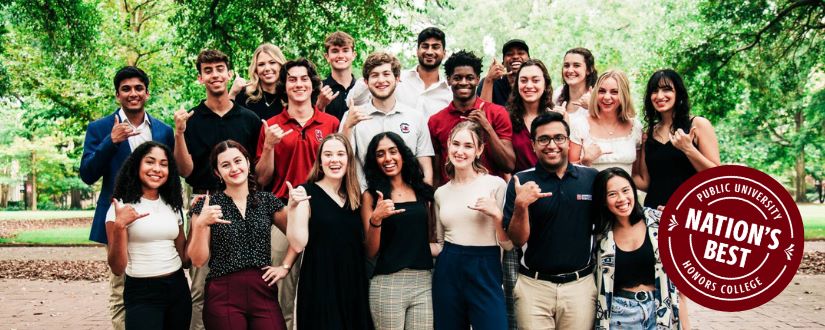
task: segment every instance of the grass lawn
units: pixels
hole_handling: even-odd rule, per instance
[[[805,239],[811,240],[812,239],[825,239],[825,204],[799,204],[798,206],[803,219],[805,231]]]
[[[89,228],[54,228],[50,229],[35,230],[22,232],[12,238],[0,238],[0,244],[7,243],[18,243],[41,244],[47,245],[52,244],[98,244],[88,240],[89,232]]]
[[[0,211],[0,221],[9,220],[43,220],[73,218],[93,217],[94,213],[94,210],[71,210],[69,211],[63,210],[57,211]]]

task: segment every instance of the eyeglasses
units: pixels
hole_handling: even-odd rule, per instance
[[[559,135],[552,136],[544,135],[538,137],[534,140],[541,146],[547,146],[550,142],[551,141],[555,142],[556,145],[561,145],[567,142],[568,141],[568,137],[564,135],[559,134]]]

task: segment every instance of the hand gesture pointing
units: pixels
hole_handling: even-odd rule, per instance
[[[186,125],[189,118],[193,116],[194,111],[187,111],[182,105],[179,110],[174,113],[175,131],[179,134],[183,134],[186,130]]]
[[[553,196],[551,192],[543,193],[539,187],[535,182],[531,181],[527,182],[522,185],[517,175],[514,175],[513,180],[514,180],[515,190],[516,196],[514,201],[516,206],[526,207],[530,205],[540,198]]]
[[[294,208],[301,203],[310,199],[311,197],[307,193],[303,186],[299,186],[298,188],[294,188],[289,181],[286,181],[286,186],[287,184],[289,198],[288,201],[288,207]]]
[[[372,217],[371,221],[374,221],[379,227],[383,220],[393,215],[398,214],[405,212],[405,209],[395,209],[394,202],[390,199],[384,199],[382,192],[378,191],[378,201],[374,210],[373,209]]]
[[[145,213],[141,214],[136,211],[131,205],[125,205],[113,198],[112,201],[112,205],[115,210],[115,222],[121,225],[125,228],[137,220],[141,218],[145,217],[149,215],[149,213]]]
[[[112,142],[116,144],[124,141],[133,136],[139,135],[141,131],[134,130],[130,124],[126,122],[121,122],[119,115],[115,115],[115,121],[111,133],[111,138]]]
[[[265,133],[265,138],[264,142],[265,144],[265,148],[270,149],[279,143],[287,135],[293,132],[293,128],[285,131],[278,125],[269,126],[265,120],[262,120]]]
[[[478,211],[488,216],[493,218],[498,221],[502,221],[502,213],[497,201],[495,198],[495,191],[490,191],[490,195],[486,196],[479,197],[476,201],[474,205],[468,205],[468,208]]]
[[[206,226],[210,226],[214,224],[229,224],[232,222],[225,220],[223,220],[223,216],[221,208],[219,205],[209,205],[211,195],[207,195],[204,199],[200,214],[198,215],[197,220],[201,225]]]

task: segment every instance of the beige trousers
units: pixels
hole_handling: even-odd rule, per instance
[[[525,330],[539,329],[543,330],[558,329],[593,329],[594,323],[596,298],[597,292],[594,279],[592,274],[569,283],[559,284],[536,279],[519,274],[514,290],[514,307],[519,328]]]

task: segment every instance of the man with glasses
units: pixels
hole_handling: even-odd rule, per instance
[[[549,328],[572,329],[592,329],[595,312],[596,287],[592,273],[594,264],[592,256],[593,241],[590,211],[592,204],[592,187],[597,170],[570,164],[568,160],[569,138],[569,127],[560,113],[550,112],[538,116],[531,124],[531,139],[539,161],[534,168],[517,173],[508,185],[504,210],[504,223],[515,246],[520,247],[523,253],[519,267],[519,276],[514,290],[516,319],[521,329],[542,329]]]

